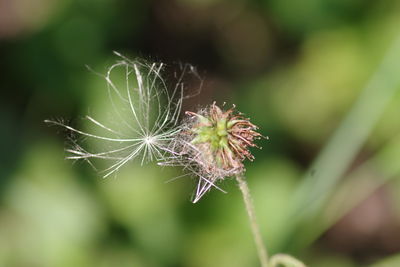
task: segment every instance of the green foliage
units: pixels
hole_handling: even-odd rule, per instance
[[[203,93],[186,104],[185,110],[192,110],[198,103],[209,105],[212,101],[234,103],[271,139],[265,140],[260,151],[254,151],[255,162],[245,162],[249,184],[265,243],[271,253],[289,253],[311,266],[399,266],[398,256],[390,254],[399,247],[400,184],[399,180],[400,124],[398,119],[400,98],[399,65],[400,8],[396,1],[328,1],[316,0],[298,1],[262,0],[242,1],[131,1],[119,0],[85,1],[71,0],[57,1],[57,5],[44,0],[35,6],[23,6],[30,2],[15,0],[15,9],[0,7],[0,55],[2,59],[0,86],[4,95],[0,99],[0,146],[3,152],[0,164],[0,266],[122,266],[155,267],[162,266],[215,267],[256,266],[258,262],[242,202],[235,181],[228,179],[219,184],[228,194],[212,191],[196,204],[190,203],[191,180],[185,177],[164,183],[182,174],[176,169],[168,169],[153,165],[140,166],[131,162],[114,177],[103,179],[83,161],[75,164],[63,159],[64,137],[42,123],[44,119],[61,117],[73,119],[96,110],[100,118],[111,121],[106,86],[102,78],[84,68],[86,64],[103,75],[112,60],[112,51],[117,50],[131,57],[136,55],[169,61],[188,61],[206,71]],[[377,207],[386,216],[366,216],[361,226],[353,230],[350,223],[355,209],[363,205],[370,208],[368,215]],[[224,125],[213,132],[203,128],[200,138],[214,138],[217,147],[227,130]],[[125,82],[116,76],[117,83]]]

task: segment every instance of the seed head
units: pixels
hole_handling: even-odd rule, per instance
[[[242,173],[245,169],[243,163],[245,159],[255,159],[248,149],[255,146],[254,141],[262,136],[257,131],[257,127],[241,114],[235,110],[235,106],[228,110],[224,111],[214,103],[210,106],[195,113],[187,110],[185,118],[181,118],[182,103],[186,99],[198,94],[200,90],[190,95],[186,94],[187,88],[186,79],[200,82],[201,89],[202,80],[194,68],[188,64],[180,65],[178,72],[174,72],[173,79],[176,83],[171,88],[161,76],[166,65],[162,63],[148,63],[141,60],[131,60],[116,52],[119,60],[110,67],[105,75],[100,74],[106,81],[110,107],[110,120],[100,121],[89,115],[85,117],[93,128],[93,132],[87,132],[70,126],[62,121],[47,120],[45,122],[63,127],[71,134],[70,142],[72,146],[66,149],[69,159],[86,161],[96,169],[97,161],[104,161],[106,168],[100,170],[104,178],[115,174],[130,161],[139,158],[142,164],[151,161],[157,161],[159,165],[174,166],[183,166],[187,174],[198,178],[197,188],[195,192],[193,202],[197,202],[212,186],[224,192],[215,184],[224,178]],[[121,81],[117,77],[124,77]]]
[[[243,162],[246,158],[252,161],[254,157],[249,150],[249,147],[257,147],[254,141],[262,136],[255,130],[259,129],[241,114],[235,111],[235,106],[225,112],[214,102],[211,106],[196,113],[189,111],[185,112],[189,117],[184,128],[181,132],[179,137],[181,148],[180,155],[187,159],[187,167],[199,177],[199,181],[193,202],[197,202],[212,186],[219,188],[214,184],[218,181],[230,176],[239,174],[245,171]],[[175,147],[175,151],[179,150]]]

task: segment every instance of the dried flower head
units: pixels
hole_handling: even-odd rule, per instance
[[[235,106],[225,112],[214,102],[211,106],[196,113],[189,111],[185,112],[189,117],[183,124],[183,129],[174,141],[172,150],[176,152],[171,162],[183,162],[185,167],[197,175],[199,179],[193,202],[197,202],[212,186],[222,190],[216,186],[216,182],[230,176],[236,175],[245,171],[243,162],[246,158],[252,161],[255,157],[249,152],[249,147],[256,147],[255,140],[260,138],[262,135],[255,130],[259,129],[241,114],[235,111]]]
[[[108,120],[100,121],[91,116],[86,116],[86,120],[92,125],[92,131],[86,131],[72,127],[62,121],[46,120],[47,123],[61,126],[74,135],[70,140],[73,145],[67,149],[69,159],[86,161],[97,170],[95,160],[102,160],[107,163],[107,167],[102,169],[103,177],[107,177],[113,174],[130,161],[139,157],[142,164],[148,161],[157,161],[159,165],[176,166],[183,166],[187,175],[198,177],[197,188],[192,202],[196,202],[212,187],[222,190],[215,184],[224,178],[242,173],[245,169],[243,163],[245,159],[254,160],[253,155],[249,152],[249,147],[255,147],[254,141],[262,136],[256,131],[257,127],[241,114],[235,111],[235,106],[225,112],[214,103],[210,106],[195,113],[190,111],[185,112],[186,117],[181,120],[182,106],[183,100],[199,93],[202,81],[194,68],[188,64],[180,65],[180,69],[173,76],[175,82],[172,88],[166,83],[161,74],[166,65],[162,63],[155,63],[149,64],[140,60],[130,60],[116,52],[120,59],[108,69],[106,75],[100,75],[106,79],[111,112]],[[200,85],[193,95],[187,95],[185,79],[197,80]],[[118,81],[122,74],[123,79]]]

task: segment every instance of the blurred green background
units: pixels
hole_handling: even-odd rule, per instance
[[[248,183],[252,192],[263,236],[270,253],[290,253],[310,266],[332,267],[371,266],[400,266],[400,120],[400,1],[396,0],[247,0],[163,0],[155,1],[113,0],[0,0],[0,158],[0,266],[102,266],[175,267],[259,266],[241,197],[234,180],[226,180],[221,185],[229,194],[212,191],[196,204],[189,202],[194,182],[187,178],[165,183],[181,173],[179,169],[161,168],[151,164],[142,167],[133,161],[121,170],[116,178],[103,179],[85,163],[64,160],[64,135],[44,124],[43,119],[56,118],[72,119],[71,124],[79,126],[79,118],[104,100],[100,97],[106,88],[104,80],[86,69],[85,64],[102,74],[117,59],[111,52],[116,50],[132,58],[138,57],[163,62],[188,62],[196,66],[205,81],[201,95],[191,102],[192,106],[209,104],[213,101],[235,103],[271,140],[262,141],[263,150],[255,151],[256,161],[246,163]]]

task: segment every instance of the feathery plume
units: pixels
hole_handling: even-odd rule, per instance
[[[86,116],[85,119],[98,129],[102,134],[84,131],[70,126],[62,121],[52,120],[46,120],[45,123],[61,126],[71,133],[84,138],[70,138],[72,146],[65,150],[68,152],[67,159],[84,160],[97,169],[92,161],[98,159],[106,161],[109,166],[101,171],[104,178],[114,174],[129,161],[139,158],[142,165],[149,161],[163,161],[169,151],[170,143],[180,131],[179,120],[183,100],[194,95],[186,96],[187,87],[183,80],[187,75],[198,80],[201,86],[202,81],[193,66],[181,63],[179,72],[174,73],[175,84],[173,88],[169,87],[161,75],[166,66],[162,63],[153,63],[149,64],[140,60],[133,61],[116,52],[115,53],[120,59],[109,68],[105,75],[101,75],[106,81],[109,100],[112,108],[111,121],[101,122],[91,116]],[[107,149],[101,150],[92,148],[89,143],[95,139]],[[122,85],[116,83],[113,78],[122,71],[125,80]]]

